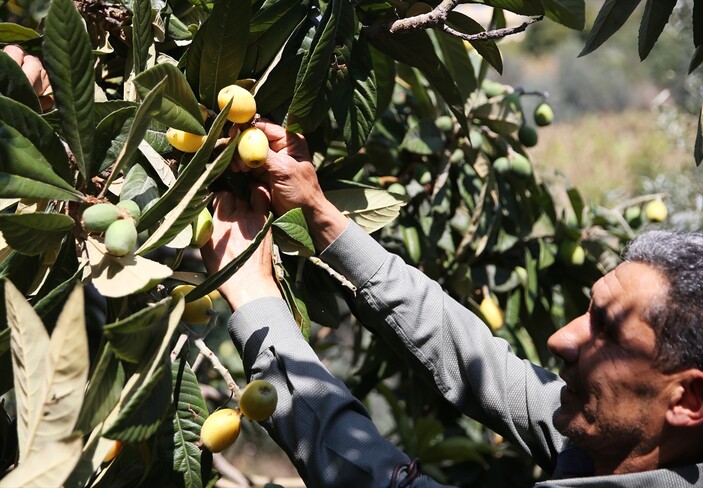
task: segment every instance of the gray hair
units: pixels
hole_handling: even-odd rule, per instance
[[[703,370],[703,233],[658,231],[648,231],[638,236],[627,245],[623,252],[623,260],[631,262],[637,262],[649,265],[660,272],[668,280],[669,288],[665,303],[651,304],[644,318],[653,328],[657,337],[655,366],[664,372],[669,373],[691,368]]]

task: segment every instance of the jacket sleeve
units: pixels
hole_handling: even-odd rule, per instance
[[[275,386],[278,394],[278,405],[272,418],[262,424],[273,438],[286,452],[309,488],[390,487],[393,469],[411,462],[408,457],[379,433],[362,404],[349,392],[344,383],[329,373],[302,335],[287,305],[282,298],[260,298],[246,304],[233,313],[228,324],[230,334],[242,357],[248,379],[266,379]],[[436,488],[443,486],[422,475],[411,485],[415,488]]]
[[[436,386],[442,395],[464,413],[517,443],[547,472],[553,472],[558,454],[565,440],[552,425],[552,414],[558,408],[562,380],[551,372],[517,357],[506,341],[493,336],[488,327],[475,315],[443,292],[440,285],[386,250],[352,221],[347,228],[320,256],[323,260],[357,286],[356,296],[351,299],[355,314],[364,325],[380,335],[408,357]]]

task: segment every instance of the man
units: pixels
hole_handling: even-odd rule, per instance
[[[363,323],[398,347],[404,348],[440,391],[455,407],[521,446],[551,477],[538,487],[703,487],[703,234],[652,232],[635,239],[624,253],[625,261],[593,285],[590,309],[550,337],[548,348],[564,362],[560,376],[515,357],[506,342],[493,336],[480,319],[442,292],[439,285],[385,250],[323,197],[303,139],[271,123],[259,123],[271,142],[267,163],[254,172],[261,182],[248,202],[230,194],[218,194],[214,202],[215,231],[212,240],[203,250],[205,265],[213,273],[242,251],[261,228],[270,204],[277,214],[301,206],[320,257],[358,287],[353,306]],[[288,454],[309,487],[441,486],[421,473],[413,462],[379,434],[363,407],[339,380],[330,375],[304,340],[275,283],[270,262],[269,239],[220,290],[234,311],[229,323],[230,334],[241,353],[248,377],[272,381],[279,393],[279,407],[265,427]],[[232,162],[237,169],[244,170],[242,163]]]

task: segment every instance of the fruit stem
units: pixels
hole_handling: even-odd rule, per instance
[[[220,361],[213,351],[209,349],[201,338],[197,338],[194,342],[199,351],[208,358],[215,370],[219,372],[222,377],[225,381],[229,390],[231,391],[238,402],[241,395],[241,391],[229,372]]]

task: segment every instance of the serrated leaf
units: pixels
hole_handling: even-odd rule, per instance
[[[7,53],[0,51],[0,94],[4,95],[9,98],[13,99],[29,108],[34,112],[41,113],[41,108],[39,100],[34,90],[27,77],[20,67]],[[1,118],[8,121],[12,120],[4,117],[4,115],[0,114]]]
[[[145,68],[149,54],[149,50],[153,42],[152,13],[151,0],[132,0],[132,47],[133,69],[136,74],[141,73]]]
[[[204,171],[217,141],[227,120],[227,114],[232,101],[230,100],[216,118],[211,127],[204,144],[194,155],[184,168],[180,170],[177,180],[161,198],[155,202],[153,206],[143,213],[137,229],[141,231],[150,227],[166,216],[190,190],[193,184],[201,175]]]
[[[483,41],[469,41],[479,55],[494,68],[497,72],[502,74],[503,68],[503,63],[501,53],[495,41],[491,40]],[[485,31],[482,25],[477,22],[473,19],[459,12],[453,11],[447,15],[447,22],[449,26],[465,34],[477,34]],[[468,67],[451,70],[455,77],[461,72],[467,72],[473,75],[473,69],[464,48],[464,62]],[[477,82],[475,76],[471,76],[474,88]]]
[[[162,80],[151,90],[144,97],[143,101],[137,109],[132,122],[129,128],[129,132],[116,160],[110,176],[105,183],[105,188],[109,187],[123,167],[130,166],[139,146],[145,135],[152,117],[159,113],[159,109],[162,103],[162,97],[166,84],[166,80]]]
[[[294,132],[313,132],[326,116],[331,105],[336,75],[342,79],[348,75],[345,61],[337,59],[337,66],[330,66],[330,61],[333,57],[337,43],[338,28],[343,32],[347,31],[342,24],[351,20],[349,10],[352,5],[342,0],[332,0],[328,4],[317,28],[310,47],[303,58],[297,78],[294,95],[289,107],[287,117],[287,129]],[[341,39],[339,44],[344,46],[345,40]]]
[[[678,0],[647,0],[642,18],[640,24],[638,45],[640,60],[644,60],[650,52],[664,28]]]
[[[542,0],[544,7],[546,17],[569,28],[579,30],[583,30],[585,26],[585,0]]]
[[[111,420],[102,433],[106,437],[127,442],[138,442],[150,437],[157,429],[166,414],[171,403],[171,373],[167,351],[173,334],[178,324],[184,309],[184,300],[178,300],[170,315],[167,328],[160,343],[149,361],[142,362],[139,369],[131,376],[123,390],[114,420]]]
[[[86,241],[86,248],[90,262],[92,283],[104,297],[120,297],[132,294],[155,285],[171,275],[173,271],[169,267],[154,261],[132,254],[119,257],[107,254],[104,244],[90,237]]]
[[[273,222],[274,232],[274,240],[283,253],[296,254],[304,256],[314,256],[315,250],[308,228],[305,218],[300,208],[295,208],[282,215]]]
[[[12,248],[23,254],[32,255],[40,254],[56,246],[70,230],[74,227],[75,223],[73,219],[67,215],[55,213],[29,213],[27,214],[0,214],[0,227],[4,238]]]
[[[605,1],[599,12],[592,28],[586,40],[583,50],[579,53],[579,57],[587,54],[595,50],[616,32],[627,20],[640,2],[640,0],[605,0]]]
[[[52,0],[46,20],[43,47],[45,66],[51,82],[64,136],[83,178],[89,180],[93,175],[93,144],[95,125],[93,120],[94,88],[94,61],[91,45],[82,18],[71,0]]]
[[[39,38],[40,34],[34,30],[11,22],[2,22],[0,25],[0,42],[5,43],[12,44]]]
[[[188,293],[187,300],[192,301],[206,295],[217,288],[223,283],[227,281],[247,260],[254,252],[261,243],[265,237],[274,220],[273,214],[269,214],[267,220],[262,228],[248,247],[238,256],[230,262],[223,266],[221,270],[210,276]]]
[[[464,101],[453,78],[444,64],[439,61],[436,54],[432,43],[426,31],[416,31],[401,35],[394,35],[393,37],[372,42],[372,45],[380,51],[389,55],[398,61],[419,69],[441,96],[464,130],[468,131],[468,124],[464,110]]]
[[[45,444],[28,459],[0,480],[0,488],[15,488],[19,486],[62,486],[80,459],[83,443],[80,435],[50,442]]]
[[[367,232],[371,233],[381,228],[394,220],[399,214],[401,208],[410,200],[404,196],[390,193],[384,190],[380,190],[364,188],[354,188],[350,189],[332,190],[325,192],[325,197],[343,213],[348,216],[358,225]]]
[[[55,173],[51,165],[31,142],[16,130],[5,123],[0,122],[0,197],[41,198],[80,201],[83,195]]]
[[[21,449],[20,453],[21,463],[40,453],[47,444],[67,439],[73,430],[81,407],[89,366],[87,334],[85,328],[83,290],[81,286],[76,287],[66,303],[50,339],[39,318],[11,282],[6,282],[5,286],[8,320],[11,329],[13,364],[15,375],[15,388],[18,393],[18,432]],[[36,366],[28,365],[27,361],[36,361]]]
[[[111,346],[106,344],[91,374],[80,415],[76,425],[76,431],[85,434],[91,431],[98,425],[105,420],[118,401],[125,381],[125,374],[124,369]]]
[[[173,420],[174,431],[173,436],[174,447],[173,458],[173,470],[183,474],[185,486],[191,488],[199,488],[203,486],[201,475],[201,450],[196,444],[199,438],[202,425],[208,414],[208,410],[202,395],[197,377],[186,362],[179,378],[179,364],[186,361],[182,358],[172,364],[173,390],[178,393],[177,402],[177,407]]]
[[[136,76],[134,80],[135,85],[141,97],[145,98],[154,88],[165,80],[161,109],[155,118],[167,126],[175,128],[198,135],[204,135],[205,131],[202,125],[202,115],[198,106],[198,102],[185,77],[177,67],[168,63],[163,63],[149,69]]]
[[[171,297],[146,307],[123,319],[103,326],[103,332],[110,345],[115,357],[131,363],[138,363],[143,360],[145,355],[150,349],[153,343],[163,336],[167,326],[166,322],[171,304]]]
[[[178,203],[166,216],[164,220],[136,252],[141,255],[153,250],[175,238],[182,230],[190,225],[209,201],[207,188],[224,170],[228,168],[236,148],[236,142],[231,142],[218,156],[215,161],[206,165],[204,171],[193,183],[190,189],[183,195]]]
[[[24,105],[6,97],[0,97],[0,119],[10,125],[30,141],[42,154],[57,174],[67,182],[71,182],[70,168],[67,154],[62,143],[50,125],[40,116]]]
[[[365,144],[372,129],[376,114],[376,104],[377,98],[375,73],[373,69],[369,47],[364,37],[361,37],[353,43],[352,57],[349,70],[349,77],[342,82],[342,90],[336,94],[336,101],[332,105],[337,123],[343,130],[344,140],[349,154],[356,154]]]
[[[694,159],[696,166],[700,166],[703,159],[703,105],[699,113],[699,117],[697,126],[697,130],[694,148]]]
[[[246,50],[251,13],[251,0],[216,0],[208,22],[205,26],[205,35],[203,40],[199,74],[199,92],[202,103],[213,109],[217,108],[217,94],[224,87],[235,83],[238,78]]]

